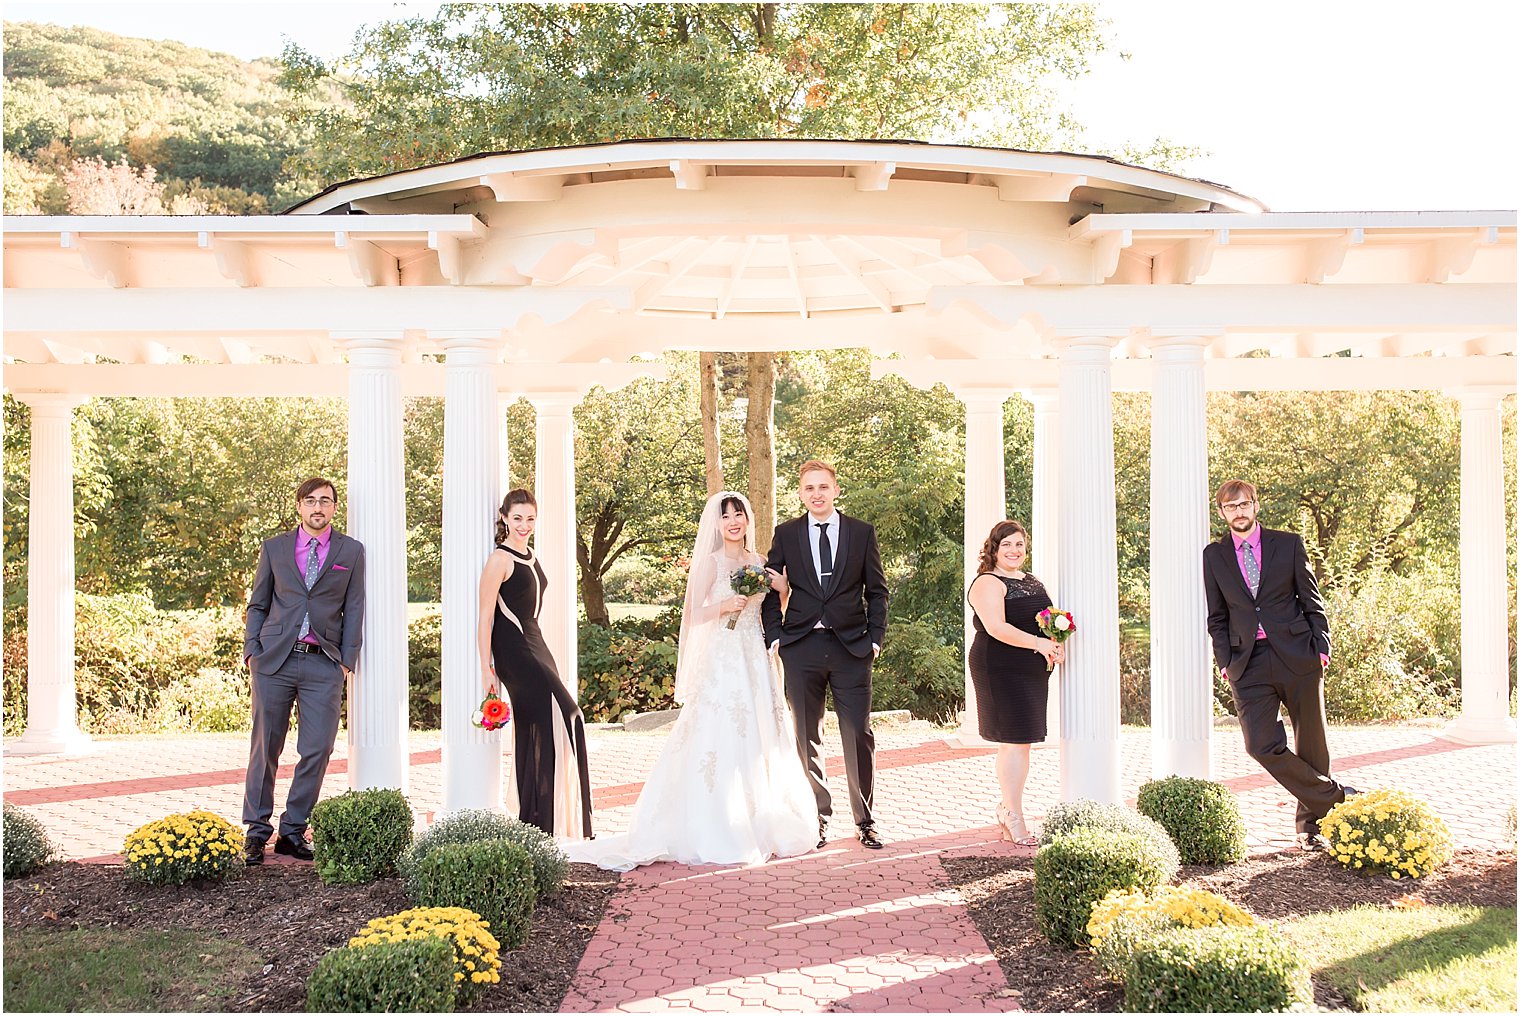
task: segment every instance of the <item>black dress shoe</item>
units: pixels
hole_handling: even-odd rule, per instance
[[[827,844],[827,837],[826,833],[827,827],[827,819],[820,819],[818,828],[819,836],[817,844],[817,848],[821,849]]]
[[[1298,847],[1302,850],[1308,852],[1321,852],[1327,849],[1327,843],[1319,832],[1299,832],[1296,838]]]
[[[248,833],[243,846],[243,858],[246,866],[259,865],[264,864],[266,840]]]
[[[313,860],[314,854],[302,835],[282,835],[276,841],[274,849],[275,853],[290,856],[298,860],[307,861]]]
[[[1352,787],[1348,785],[1342,784],[1341,786],[1343,793],[1343,799],[1349,799],[1354,796],[1358,795],[1362,793],[1360,789]]]
[[[882,849],[884,845],[877,833],[873,823],[866,823],[858,826],[858,837],[863,846],[869,849]]]

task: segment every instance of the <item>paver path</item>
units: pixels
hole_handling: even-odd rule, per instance
[[[997,841],[991,817],[997,796],[990,749],[954,749],[928,724],[912,723],[878,730],[877,812],[888,849],[867,852],[849,837],[848,817],[835,824],[835,838],[825,850],[752,868],[653,866],[627,874],[583,959],[564,1006],[567,1011],[741,1010],[818,1011],[1002,1011],[1016,1008],[993,958],[938,863],[948,853],[997,854],[1016,849]],[[5,758],[4,797],[39,816],[73,859],[110,859],[131,828],[168,813],[203,806],[234,820],[239,814],[247,735],[102,739],[90,755],[75,759]],[[1399,786],[1431,801],[1463,846],[1505,847],[1504,815],[1515,797],[1516,759],[1514,745],[1466,746],[1444,740],[1436,727],[1332,728],[1330,739],[1338,775],[1358,787]],[[1253,853],[1280,849],[1292,843],[1291,800],[1243,753],[1236,729],[1222,728],[1213,741],[1215,776],[1237,794]],[[664,743],[665,733],[592,732],[591,771],[599,831],[622,831],[643,780]],[[438,810],[441,797],[440,735],[416,732],[410,739],[409,797],[423,814]],[[1036,748],[1027,799],[1035,821],[1059,795],[1059,755],[1053,745]],[[1128,799],[1149,776],[1149,731],[1126,729],[1122,734],[1121,779]],[[325,794],[345,790],[346,750],[340,741]],[[828,765],[836,801],[844,801],[842,767],[833,758]],[[276,799],[283,802],[294,747],[284,760]]]

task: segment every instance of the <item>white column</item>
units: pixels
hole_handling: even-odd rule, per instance
[[[48,393],[15,393],[16,398],[31,408],[30,491],[28,533],[27,725],[22,737],[7,750],[11,755],[76,754],[89,750],[90,738],[78,728],[74,671],[75,651],[75,574],[72,433],[73,410],[85,401],[82,397]]]
[[[479,585],[484,565],[492,550],[501,472],[498,444],[500,412],[492,368],[501,339],[499,331],[479,333],[432,333],[446,351],[445,429],[443,471],[442,570],[442,723],[443,815],[469,808],[501,810],[501,734],[475,728],[469,718],[482,699],[481,666],[478,649]]]
[[[976,576],[981,549],[992,527],[1006,516],[1003,432],[1003,406],[1012,390],[988,389],[963,389],[955,393],[965,406],[964,505],[964,590]],[[978,732],[977,706],[969,668],[969,653],[975,632],[972,624],[973,612],[964,600],[965,657],[963,663],[966,706],[954,740],[963,745],[984,744]]]
[[[1034,409],[1031,539],[1031,568],[1044,584],[1052,600],[1058,607],[1062,606],[1058,587],[1059,569],[1059,480],[1057,466],[1059,459],[1059,392],[1052,388],[1041,388],[1024,392]],[[1060,692],[1060,668],[1051,675],[1047,705],[1048,742],[1059,743],[1061,727]]]
[[[537,411],[536,490],[538,517],[535,551],[542,562],[549,583],[540,619],[544,637],[566,687],[578,698],[578,657],[577,632],[578,573],[576,552],[574,442],[573,408],[580,398],[578,393],[537,393],[530,397]]]
[[[1078,632],[1069,643],[1060,686],[1062,715],[1061,779],[1063,800],[1091,799],[1106,803],[1119,803],[1118,638],[1116,518],[1113,454],[1110,355],[1117,336],[1081,335],[1059,339],[1061,420],[1058,471],[1062,517],[1058,554],[1060,605],[1074,614]]]
[[[1503,487],[1504,469],[1501,442],[1500,399],[1514,388],[1484,386],[1465,388],[1454,392],[1461,408],[1460,553],[1462,704],[1460,716],[1447,727],[1446,736],[1465,743],[1495,743],[1515,740],[1515,726],[1508,709],[1506,542]]]
[[[396,788],[405,793],[408,786],[408,674],[406,522],[403,458],[403,427],[399,369],[403,333],[333,333],[349,357],[348,508],[349,533],[364,544],[366,561],[366,599],[363,641],[357,669],[349,682],[348,738],[349,752],[349,785],[351,789]]]
[[[1208,539],[1209,490],[1203,353],[1210,337],[1192,335],[1160,337],[1152,342],[1151,472],[1150,487],[1150,571],[1152,778],[1175,775],[1209,779],[1211,774],[1212,668],[1205,623],[1206,611],[1200,554]]]

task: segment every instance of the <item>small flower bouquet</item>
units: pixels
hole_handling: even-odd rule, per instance
[[[746,597],[770,589],[770,578],[764,568],[758,565],[750,564],[741,567],[731,574],[730,581],[733,592]],[[741,614],[736,612],[729,615],[725,626],[732,631],[735,627]]]
[[[487,694],[480,706],[473,714],[472,719],[473,725],[491,732],[507,725],[511,717],[511,710],[508,703],[493,692]]]
[[[1045,636],[1058,644],[1062,644],[1076,632],[1076,626],[1071,612],[1048,606],[1036,615],[1038,625]],[[1047,663],[1047,670],[1053,670],[1053,664]]]

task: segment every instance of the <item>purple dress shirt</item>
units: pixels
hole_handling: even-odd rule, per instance
[[[298,528],[296,535],[295,561],[298,573],[304,581],[312,537],[304,529]],[[316,537],[318,560],[318,570],[326,563],[332,530],[329,526]],[[318,644],[318,640],[314,633],[309,632],[301,641],[311,644]]]

